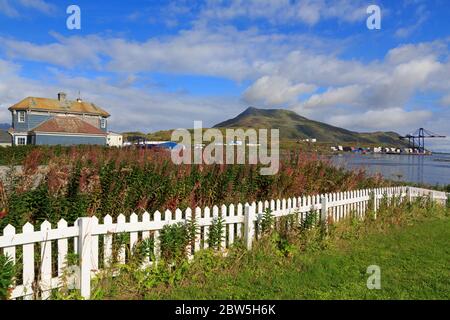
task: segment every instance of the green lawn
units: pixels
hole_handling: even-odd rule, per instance
[[[362,239],[345,241],[332,249],[296,254],[291,258],[268,259],[263,253],[254,252],[250,263],[241,264],[239,272],[231,272],[227,270],[218,271],[205,282],[191,281],[163,292],[148,292],[147,299],[450,299],[450,217],[440,219],[426,220],[411,226],[390,229],[387,233],[366,235]],[[366,270],[369,265],[378,265],[381,269],[381,290],[369,290],[366,285],[367,277]]]

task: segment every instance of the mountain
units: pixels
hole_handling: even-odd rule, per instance
[[[268,128],[280,129],[280,139],[298,139],[315,138],[320,142],[338,143],[342,144],[349,143],[356,143],[375,144],[397,146],[406,146],[399,138],[399,134],[392,132],[359,133],[305,118],[292,111],[280,109],[261,109],[250,107],[236,117],[215,125],[215,128]]]
[[[11,124],[7,123],[0,123],[0,130],[2,130],[7,131],[11,126]]]

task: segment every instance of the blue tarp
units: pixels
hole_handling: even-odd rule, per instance
[[[170,149],[170,150],[174,148],[178,145],[176,142],[164,142],[166,143],[156,144],[147,144],[146,143],[145,148],[149,148],[149,149],[153,148],[157,148]]]

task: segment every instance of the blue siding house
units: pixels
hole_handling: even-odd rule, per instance
[[[107,119],[110,115],[104,110],[92,103],[85,102],[80,99],[72,101],[66,99],[66,94],[61,92],[56,99],[29,97],[10,107],[12,118],[12,127],[10,131],[12,138],[13,145],[24,145],[28,144],[39,145],[76,145],[80,144],[97,145],[106,145],[107,129]]]

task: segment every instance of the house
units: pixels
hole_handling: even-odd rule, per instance
[[[304,139],[300,141],[307,142],[316,143],[317,141],[317,139],[313,138],[306,138],[308,139]]]
[[[39,145],[75,145],[79,144],[102,145],[106,145],[107,131],[107,118],[111,115],[93,103],[85,102],[80,99],[73,101],[66,99],[66,94],[61,92],[57,94],[57,99],[30,97],[26,98],[9,108],[12,115],[12,129],[10,130],[13,145],[24,145],[28,144]]]
[[[117,133],[113,132],[108,132],[107,139],[107,145],[113,147],[122,147],[123,145],[123,138],[122,134]]]
[[[3,147],[12,146],[12,137],[9,132],[8,132],[4,130],[0,130],[0,147]]]
[[[376,153],[381,153],[382,151],[382,147],[374,147],[373,152]]]

